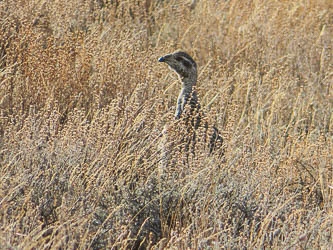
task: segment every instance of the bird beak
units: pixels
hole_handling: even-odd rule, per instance
[[[171,55],[167,55],[162,57],[161,57],[157,60],[160,62],[166,62],[168,59],[169,57],[170,59]]]

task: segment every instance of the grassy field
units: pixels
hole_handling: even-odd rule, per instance
[[[333,244],[333,139],[333,4],[331,0],[200,1],[157,0],[133,1],[76,0],[70,1],[22,1],[4,0],[0,5],[0,249],[163,249],[250,249],[269,248],[292,249],[333,249]],[[211,154],[199,143],[187,162],[186,153],[179,151],[180,144],[169,149],[170,164],[161,172],[161,134],[165,125],[169,125],[171,141],[182,135],[183,126],[173,118],[179,87],[176,75],[156,59],[179,49],[186,51],[198,62],[199,75],[197,91],[208,121],[219,129],[224,139],[224,147]]]

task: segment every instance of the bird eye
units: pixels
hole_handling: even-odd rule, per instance
[[[183,63],[185,67],[189,68],[191,65],[188,61],[184,60]]]
[[[178,56],[179,57],[174,58],[176,59],[176,61],[183,63],[184,66],[188,68],[191,67],[191,63],[187,61],[187,60],[183,58]]]

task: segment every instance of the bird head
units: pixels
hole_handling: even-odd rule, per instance
[[[171,54],[168,54],[158,59],[159,62],[163,62],[169,65],[169,67],[173,70],[179,75],[182,80],[188,78],[195,78],[196,81],[197,73],[197,66],[193,58],[186,53],[181,51],[178,51]]]

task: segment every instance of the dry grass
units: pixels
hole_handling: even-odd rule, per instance
[[[0,1],[0,185],[0,249],[44,249],[156,248],[230,249],[265,248],[332,249],[333,199],[332,155],[333,65],[333,6],[331,0],[299,1],[198,1],[195,8],[190,9],[190,1],[41,1],[8,1]],[[159,172],[161,133],[165,123],[169,123],[176,139],[183,127],[172,119],[179,87],[175,75],[157,61],[158,57],[180,48],[186,50],[197,60],[200,72],[198,90],[202,106],[206,109],[207,119],[221,130],[225,139],[224,155],[208,155],[206,149],[197,144],[196,153],[187,163],[177,147],[171,149],[171,164],[163,173]]]

